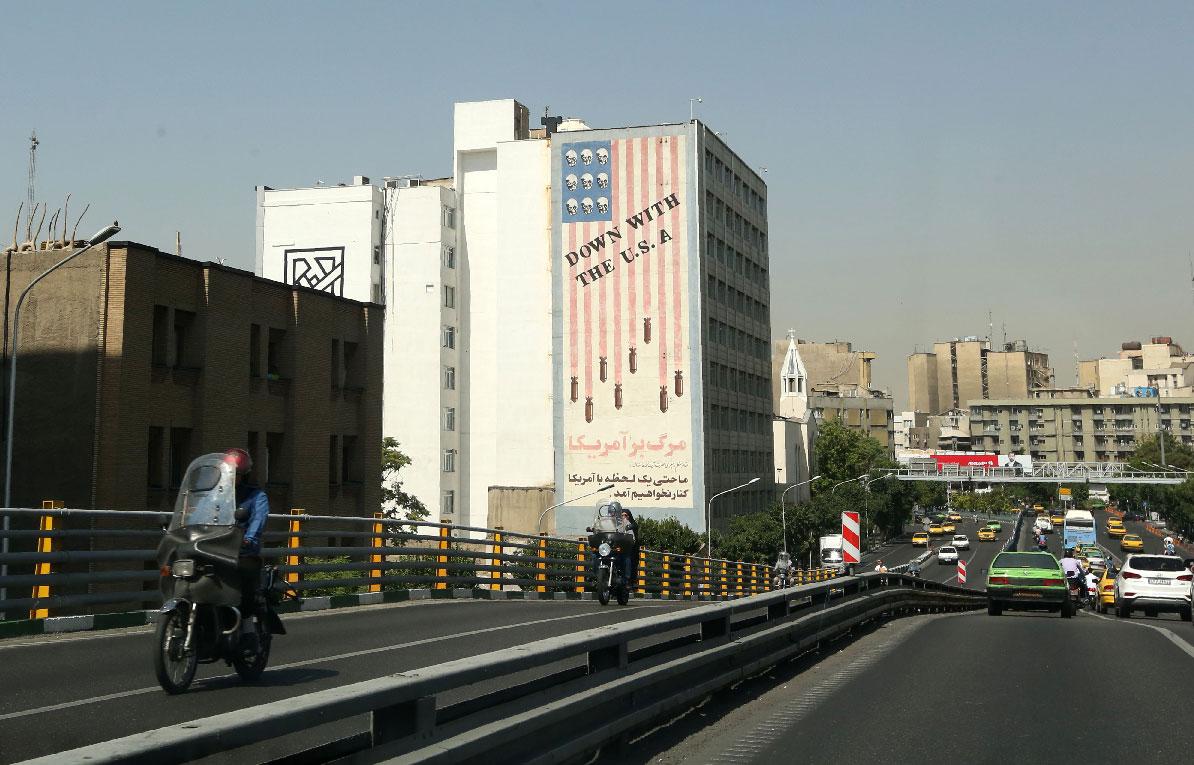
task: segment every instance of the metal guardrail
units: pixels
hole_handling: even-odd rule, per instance
[[[301,595],[344,594],[423,588],[435,590],[469,589],[577,593],[585,592],[591,563],[587,540],[511,532],[501,529],[395,519],[310,515],[294,509],[289,515],[271,514],[264,537],[263,559],[277,564],[292,590]],[[30,618],[90,612],[98,606],[122,604],[133,608],[160,604],[156,548],[169,512],[80,510],[50,507],[41,509],[1,509],[0,515],[12,518],[12,528],[0,535],[8,537],[11,551],[0,556],[8,574],[0,577],[0,611],[14,619],[14,612],[28,610]],[[770,590],[771,566],[640,549],[633,592],[639,596],[731,598]],[[821,581],[833,575],[827,568],[797,571],[796,583]]]
[[[185,762],[366,714],[369,728],[303,753],[303,761],[316,762],[350,757],[355,761],[490,763],[497,752],[501,761],[527,763],[557,762],[589,752],[695,704],[703,697],[871,620],[919,611],[973,610],[985,606],[985,596],[974,591],[894,574],[864,575],[780,590],[726,603],[716,603],[553,638],[257,706],[249,713],[239,710],[57,754],[29,762],[162,763]]]

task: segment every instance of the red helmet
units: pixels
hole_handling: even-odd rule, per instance
[[[235,466],[237,475],[242,475],[251,471],[253,465],[251,456],[246,450],[239,448],[229,448],[224,453],[224,461]]]

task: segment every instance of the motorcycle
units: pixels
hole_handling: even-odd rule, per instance
[[[244,681],[258,680],[267,666],[273,636],[286,632],[274,608],[281,599],[281,587],[273,566],[262,567],[260,584],[253,598],[252,613],[242,613],[242,575],[239,555],[244,533],[237,524],[247,519],[247,511],[236,508],[236,467],[226,462],[222,453],[202,455],[190,464],[183,479],[171,520],[156,552],[161,576],[158,584],[163,597],[155,634],[154,668],[159,684],[169,694],[183,693],[193,681],[198,664],[222,660],[231,665]]]
[[[599,507],[593,525],[587,528],[589,545],[595,556],[595,592],[601,605],[608,605],[612,595],[621,606],[629,603],[630,584],[626,579],[620,561],[621,556],[633,554],[635,540],[633,534],[619,531],[610,506],[606,504]]]
[[[1067,577],[1066,580],[1070,598],[1074,611],[1080,610],[1086,605],[1087,597],[1086,593],[1087,589],[1084,578]]]

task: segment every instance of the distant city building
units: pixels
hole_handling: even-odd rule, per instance
[[[35,507],[44,499],[62,500],[69,507],[127,510],[170,510],[186,468],[196,456],[233,447],[247,448],[254,460],[253,479],[265,488],[275,514],[297,507],[318,515],[369,515],[379,508],[382,364],[381,307],[309,289],[292,287],[221,265],[176,257],[132,242],[109,242],[75,259],[37,285],[24,307],[17,379],[13,489],[14,506]],[[13,253],[5,294],[14,300],[33,277],[66,255],[66,249]]]
[[[872,387],[871,366],[877,354],[867,351],[855,351],[850,342],[836,341],[825,343],[796,339],[796,348],[808,375],[808,407],[821,422],[833,420],[876,439],[891,452],[895,447],[894,405],[889,393]],[[775,380],[780,380],[780,371],[788,356],[789,341],[777,341],[772,344],[772,373]],[[777,384],[773,389],[776,411],[780,410],[782,390]]]
[[[1027,454],[1035,460],[1060,461],[1119,462],[1130,459],[1141,440],[1156,435],[1162,427],[1183,444],[1194,446],[1194,397],[1146,398],[1093,396],[1090,390],[1070,388],[1066,389],[1043,389],[1028,398],[974,402],[969,408],[972,446],[975,450],[1009,454]]]
[[[973,400],[1027,396],[1033,389],[1047,386],[1052,382],[1048,354],[1029,350],[1026,341],[1007,342],[997,351],[986,338],[968,337],[934,343],[933,351],[912,353],[908,359],[909,406],[913,410],[936,415],[967,407]]]
[[[1130,395],[1144,397],[1176,397],[1194,396],[1194,372],[1190,369],[1194,361],[1194,355],[1188,354],[1168,336],[1152,337],[1152,343],[1133,341],[1123,342],[1117,358],[1103,358],[1078,361],[1078,384],[1103,396]]]
[[[923,412],[911,411],[905,411],[893,415],[893,444],[897,453],[908,450],[924,450],[929,448],[929,433],[928,426],[929,416]]]
[[[258,274],[354,296],[378,296],[387,306],[385,435],[396,436],[412,459],[404,485],[439,516],[470,525],[528,529],[547,506],[613,482],[613,495],[648,515],[673,516],[703,530],[705,497],[759,476],[760,483],[717,500],[714,519],[763,508],[771,497],[770,371],[766,188],[758,174],[701,123],[595,130],[579,119],[544,118],[544,129],[530,129],[528,108],[510,99],[455,104],[452,178],[434,181],[393,177],[377,188],[359,176],[351,186],[282,191],[259,189]],[[571,533],[585,528],[596,496],[549,514],[546,526]]]

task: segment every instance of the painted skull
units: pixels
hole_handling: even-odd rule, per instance
[[[568,150],[565,154],[565,160],[567,165],[571,167],[576,166],[577,162],[577,153],[573,150]]]
[[[593,161],[593,152],[588,148],[582,150],[580,156],[582,161],[584,165],[591,165]]]
[[[601,164],[607,164],[609,159],[609,154],[608,150],[603,147],[597,150],[596,155],[597,161]]]
[[[569,190],[576,190],[578,183],[577,176],[574,174],[568,174],[565,179],[566,185]]]
[[[597,201],[597,208],[600,213],[607,213],[609,209],[609,205],[607,197],[599,197]]]
[[[592,189],[594,180],[592,174],[586,173],[581,176],[581,182],[584,189]]]
[[[578,210],[578,205],[575,199],[568,199],[566,203],[566,207],[569,215],[576,215]]]
[[[584,213],[588,214],[593,212],[594,204],[592,198],[587,197],[582,200],[582,208]]]
[[[609,179],[607,174],[603,172],[598,174],[596,178],[598,187],[603,189],[608,188],[609,184]]]

